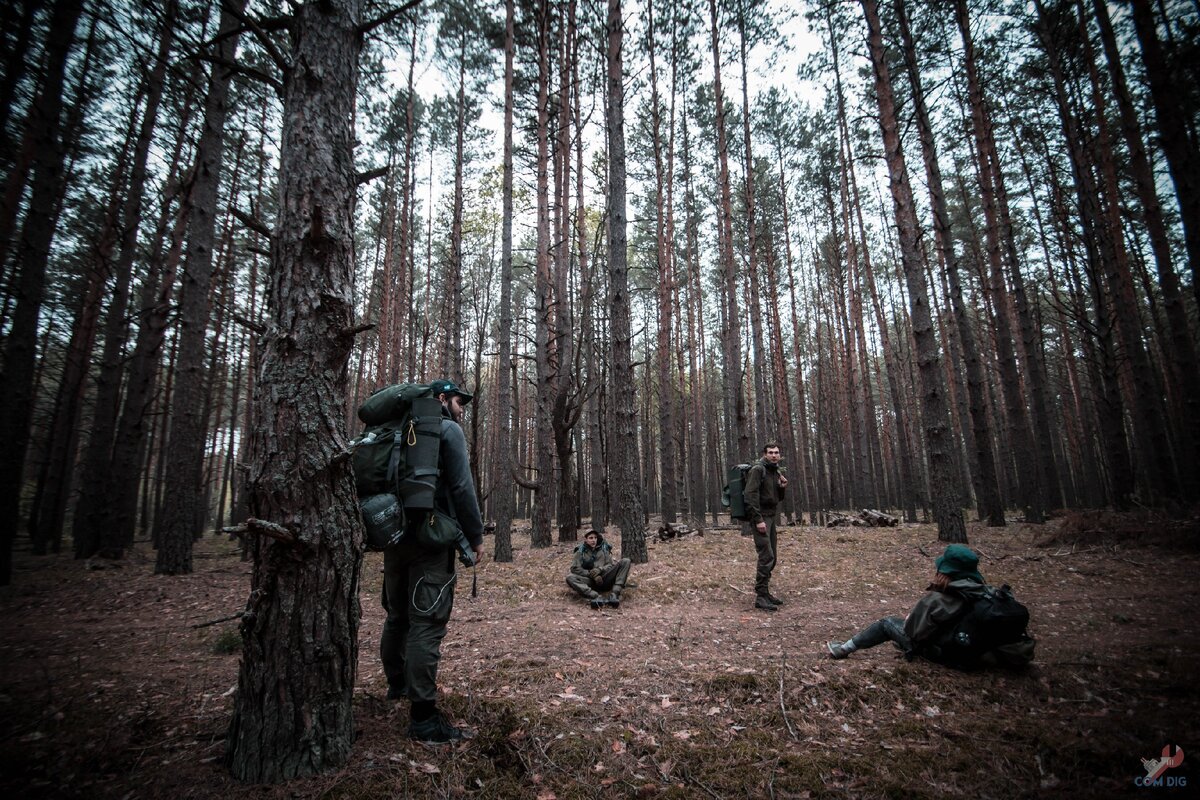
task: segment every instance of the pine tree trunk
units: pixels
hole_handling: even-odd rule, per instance
[[[723,358],[723,396],[726,437],[725,460],[730,463],[736,463],[749,454],[750,440],[743,397],[742,358],[737,293],[737,274],[733,252],[731,178],[729,173],[725,99],[722,88],[720,47],[716,1],[709,0],[711,41],[714,69],[713,87],[715,108],[716,147],[718,160],[719,218],[718,233],[720,256],[722,295],[725,314],[722,320],[721,339]]]
[[[678,502],[676,469],[679,462],[675,445],[677,426],[675,421],[676,401],[671,374],[674,280],[672,244],[667,231],[668,201],[666,197],[666,184],[669,179],[664,162],[660,98],[658,88],[655,22],[653,0],[647,0],[646,12],[648,17],[646,42],[649,61],[651,96],[650,104],[651,130],[655,175],[655,234],[657,322],[655,357],[655,379],[658,389],[658,434],[657,451],[660,476],[659,496],[663,523],[674,523],[677,519]]]
[[[1048,59],[1060,119],[1070,158],[1086,255],[1086,269],[1093,317],[1086,329],[1094,336],[1098,345],[1098,358],[1087,359],[1093,383],[1099,390],[1096,402],[1097,416],[1107,464],[1110,501],[1118,509],[1128,508],[1134,488],[1134,475],[1125,433],[1125,405],[1120,392],[1119,363],[1108,299],[1101,283],[1105,258],[1111,258],[1111,241],[1101,245],[1101,240],[1111,235],[1105,228],[1090,167],[1086,162],[1078,123],[1070,105],[1058,51],[1043,7],[1038,3],[1039,18],[1035,28]]]
[[[987,520],[988,527],[1003,527],[1006,523],[997,480],[995,460],[992,447],[992,434],[985,393],[986,378],[969,312],[963,299],[958,258],[954,245],[950,219],[932,127],[930,123],[904,1],[898,0],[897,9],[903,45],[903,52],[914,99],[914,110],[918,127],[934,219],[935,244],[940,252],[949,283],[950,294],[965,366],[974,449],[974,463],[980,517]]]
[[[1186,247],[1196,301],[1200,305],[1200,155],[1188,134],[1187,118],[1178,99],[1173,77],[1157,33],[1157,23],[1149,0],[1131,0],[1130,6],[1155,111],[1155,117],[1160,136],[1159,141],[1173,181],[1178,200]]]
[[[170,51],[173,45],[176,4],[170,1],[165,10],[163,26],[153,68],[145,80],[146,103],[133,152],[128,190],[119,215],[119,251],[112,269],[115,285],[104,327],[104,343],[97,380],[92,429],[82,466],[83,481],[73,524],[77,558],[91,556],[97,552],[104,558],[118,559],[123,556],[124,542],[113,521],[109,479],[112,475],[113,451],[121,408],[121,392],[125,369],[125,350],[128,337],[128,305],[147,175],[147,164],[163,90]],[[108,254],[101,253],[100,258],[107,262]]]
[[[205,452],[204,405],[210,378],[204,372],[206,340],[210,308],[209,296],[213,267],[213,242],[224,142],[230,73],[222,63],[231,62],[236,51],[238,22],[245,0],[233,0],[233,10],[222,9],[218,39],[217,64],[213,65],[206,101],[203,126],[196,152],[195,176],[190,196],[189,227],[179,303],[179,348],[168,445],[166,452],[166,495],[172,498],[155,522],[158,548],[155,570],[157,574],[189,574],[192,570],[192,544],[204,517],[202,478]]]
[[[689,492],[691,499],[690,512],[701,521],[709,507],[708,494],[706,446],[711,436],[713,421],[704,412],[707,385],[701,380],[705,338],[703,306],[703,292],[699,259],[699,235],[695,196],[692,182],[693,166],[687,110],[681,117],[682,133],[682,157],[684,204],[684,263],[687,287],[688,377],[688,409],[692,434],[689,460],[691,467],[687,472]]]
[[[464,378],[463,370],[462,321],[461,308],[463,256],[462,248],[464,201],[464,137],[466,126],[466,30],[461,34],[458,64],[458,86],[456,96],[456,113],[454,179],[450,244],[451,248],[450,261],[445,272],[446,312],[443,319],[444,331],[442,363],[442,373],[461,385]]]
[[[627,273],[626,162],[624,124],[624,79],[622,54],[623,24],[620,0],[607,0],[607,106],[608,166],[607,194],[609,224],[607,236],[611,356],[610,401],[613,407],[611,415],[614,421],[609,452],[610,473],[614,478],[612,497],[615,520],[620,527],[622,538],[621,555],[639,564],[647,561],[637,450],[637,407],[631,347],[632,341],[630,299]]]
[[[512,561],[512,523],[515,488],[512,480],[514,447],[512,437],[505,432],[512,432],[512,395],[510,382],[513,316],[512,306],[513,190],[514,24],[514,0],[505,0],[504,142],[503,146],[501,270],[500,282],[497,383],[495,421],[498,432],[497,446],[493,454],[494,464],[491,498],[495,528],[494,557],[497,562],[507,563]]]
[[[0,471],[0,586],[10,584],[12,569],[12,548],[19,519],[25,457],[27,453],[34,402],[33,391],[38,332],[38,320],[45,292],[46,272],[54,224],[54,207],[62,185],[64,153],[60,133],[64,78],[74,30],[82,10],[82,0],[58,0],[51,13],[45,47],[45,71],[43,81],[29,114],[28,131],[35,148],[31,195],[26,218],[15,253],[16,263],[12,287],[17,299],[4,346],[3,371],[0,382],[5,388],[0,405],[0,429],[6,450]]]
[[[14,106],[14,97],[17,88],[23,80],[27,64],[27,57],[35,15],[43,4],[40,0],[26,0],[19,4],[20,16],[16,23],[16,29],[13,35],[12,44],[3,55],[5,66],[3,78],[0,78],[0,151],[7,167],[13,151],[13,144],[8,134],[9,119]],[[6,14],[15,12],[18,4],[6,5]],[[8,29],[7,23],[5,27],[6,33]]]
[[[906,167],[901,148],[892,87],[875,0],[861,0],[868,26],[868,44],[874,70],[876,97],[879,108],[885,158],[888,168],[904,271],[908,290],[922,395],[921,406],[926,441],[934,515],[942,541],[965,542],[967,538],[961,509],[957,504],[952,456],[953,442],[948,422],[945,391],[939,365],[938,345],[934,337],[930,312],[928,288],[918,247],[918,224]]]
[[[1127,83],[1106,3],[1101,0],[1093,0],[1093,9],[1099,25],[1128,154],[1129,167],[1142,208],[1142,215],[1153,253],[1170,334],[1164,343],[1168,365],[1168,376],[1177,387],[1174,394],[1182,400],[1177,417],[1184,437],[1177,450],[1181,453],[1195,453],[1200,444],[1200,365],[1187,317],[1186,307],[1174,265],[1162,209],[1158,198],[1153,170],[1147,153],[1135,104]],[[1196,496],[1199,490],[1200,469],[1181,469],[1182,476],[1189,483],[1183,488],[1188,495]]]
[[[955,0],[956,19],[964,45],[964,64],[967,75],[971,124],[979,177],[980,193],[985,219],[985,236],[990,277],[989,290],[995,306],[996,346],[1006,413],[1016,458],[1022,460],[1034,456],[1035,452],[1017,364],[1010,323],[1009,300],[1003,268],[1003,247],[994,168],[987,143],[990,135],[974,50],[965,0]],[[1026,521],[1042,522],[1045,508],[1040,486],[1033,471],[1019,468],[1016,473],[1019,498]]]
[[[90,358],[95,339],[101,306],[101,295],[105,287],[102,270],[98,264],[89,271],[79,307],[71,327],[71,336],[64,358],[63,372],[55,399],[55,406],[51,420],[47,458],[39,479],[29,524],[33,554],[45,555],[52,542],[61,542],[68,498],[71,493],[80,430],[79,425]]]
[[[280,211],[273,238],[266,330],[255,369],[261,377],[255,389],[256,425],[251,446],[249,531],[256,534],[252,590],[241,624],[244,647],[234,714],[229,728],[226,761],[235,777],[246,782],[276,782],[313,774],[345,764],[354,738],[352,703],[357,664],[362,533],[347,454],[343,409],[351,344],[355,182],[353,118],[361,37],[359,0],[321,0],[300,6],[293,21],[291,66],[285,80],[280,158]]]
[[[571,203],[573,185],[571,180],[572,144],[572,117],[579,102],[576,88],[579,84],[572,79],[572,66],[577,60],[578,43],[575,26],[577,0],[569,0],[567,9],[564,34],[561,38],[559,81],[559,116],[557,130],[556,154],[558,162],[556,194],[557,217],[554,268],[555,325],[554,330],[556,365],[554,371],[555,388],[552,414],[558,485],[556,495],[559,542],[577,542],[580,521],[573,434],[579,411],[576,382],[575,329],[574,304],[570,297],[572,256]]]
[[[538,11],[538,102],[536,143],[536,186],[537,222],[535,292],[535,332],[536,406],[535,449],[537,490],[531,529],[531,546],[535,548],[548,547],[552,544],[551,528],[557,487],[554,472],[555,451],[554,447],[553,408],[555,389],[551,373],[551,335],[554,324],[554,305],[551,295],[549,165],[548,129],[549,125],[550,41],[550,11],[548,2],[541,2]]]
[[[1099,172],[1107,202],[1103,204],[1112,254],[1108,262],[1107,278],[1110,289],[1115,295],[1114,312],[1134,381],[1135,428],[1143,457],[1151,466],[1152,497],[1176,499],[1181,498],[1179,480],[1172,457],[1172,441],[1166,424],[1158,381],[1143,339],[1143,326],[1140,314],[1141,305],[1135,291],[1130,263],[1130,253],[1126,247],[1120,210],[1121,200],[1112,141],[1105,113],[1105,99],[1087,31],[1086,20],[1081,16],[1078,20],[1092,89],[1092,105],[1096,112],[1098,131],[1093,146],[1097,154]],[[1189,461],[1195,451],[1180,450],[1181,460]]]

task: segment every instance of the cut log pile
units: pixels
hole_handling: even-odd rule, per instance
[[[894,527],[899,524],[900,518],[872,509],[864,509],[856,516],[832,512],[825,527]]]

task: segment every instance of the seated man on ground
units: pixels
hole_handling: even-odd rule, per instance
[[[616,608],[620,606],[620,596],[626,584],[631,564],[630,559],[624,557],[614,562],[611,545],[606,542],[600,532],[591,529],[584,537],[584,542],[575,549],[573,561],[566,582],[570,587],[588,600],[593,609],[599,609],[607,605]]]
[[[879,620],[843,643],[829,642],[827,648],[832,658],[843,659],[856,650],[869,648],[890,640],[910,659],[919,656],[954,668],[967,669],[998,664],[1013,667],[1025,666],[1032,660],[1034,640],[1027,636],[1028,610],[1015,599],[1006,585],[998,589],[987,585],[978,570],[978,556],[965,545],[951,544],[935,562],[936,572],[931,585],[906,618],[891,616]]]

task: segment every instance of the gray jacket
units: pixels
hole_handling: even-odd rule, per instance
[[[456,519],[472,548],[481,545],[483,540],[483,524],[471,472],[465,437],[461,425],[448,418],[442,418],[439,464],[441,472],[438,489],[434,502],[438,510]]]

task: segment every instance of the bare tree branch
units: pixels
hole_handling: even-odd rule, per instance
[[[222,7],[232,15],[250,31],[282,73],[286,75],[290,71],[291,65],[282,55],[268,35],[259,24],[257,19],[240,11],[230,0],[222,0]]]
[[[356,185],[362,185],[382,176],[387,173],[388,167],[385,166],[359,173],[356,176]]]
[[[262,222],[256,217],[249,213],[244,212],[231,205],[230,210],[233,215],[247,227],[265,237],[269,239],[271,236],[271,230]]]
[[[419,5],[422,0],[409,0],[409,2],[359,26],[358,30],[361,35],[365,35],[372,31],[376,28],[393,20],[407,11]]]
[[[252,321],[236,313],[231,314],[233,320],[244,327],[260,335],[264,333],[266,329],[264,325]]]
[[[199,55],[200,60],[207,61],[215,65],[225,67],[233,73],[242,75],[262,82],[274,89],[278,95],[282,96],[284,90],[283,83],[277,79],[255,68],[239,63],[221,59],[211,55]]]

